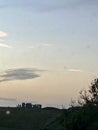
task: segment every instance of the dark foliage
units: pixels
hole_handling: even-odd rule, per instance
[[[67,110],[67,113],[63,121],[63,125],[64,124],[66,129],[69,130],[98,130],[98,79],[95,79],[91,84],[91,86],[90,86],[88,91],[85,90],[80,93],[80,96],[81,98],[79,102],[79,107],[73,106]]]

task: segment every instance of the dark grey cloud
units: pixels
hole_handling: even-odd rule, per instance
[[[0,97],[0,100],[3,101],[10,101],[15,102],[18,101],[14,98],[6,98]]]
[[[0,5],[0,8],[11,7],[21,7],[21,8],[23,7],[35,10],[35,11],[46,12],[48,11],[49,13],[49,11],[62,10],[74,8],[85,5],[98,5],[98,0],[60,0],[62,1],[58,0],[21,0],[13,1],[15,0],[6,1],[4,0],[3,4]]]
[[[15,80],[25,80],[32,79],[40,77],[40,73],[39,75],[38,73],[44,70],[34,69],[25,68],[21,68],[19,69],[13,69],[5,71],[4,73],[0,75],[0,82],[10,81]]]

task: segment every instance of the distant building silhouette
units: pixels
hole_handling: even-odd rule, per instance
[[[22,108],[25,108],[26,106],[26,104],[24,103],[22,103]]]
[[[42,107],[42,105],[41,104],[37,104],[27,103],[23,102],[22,105],[17,104],[19,105],[16,107],[21,108],[35,109],[41,109]]]
[[[30,103],[26,103],[26,108],[31,109],[32,108],[32,104]]]
[[[41,109],[42,107],[42,105],[40,104],[35,104],[34,103],[33,108],[37,109],[35,108]]]

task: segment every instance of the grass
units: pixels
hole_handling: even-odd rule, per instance
[[[63,130],[63,129],[61,125],[59,120],[62,113],[62,110],[53,108],[36,109],[30,109],[14,108],[0,108],[0,130]],[[6,111],[10,111],[10,114],[6,114]]]

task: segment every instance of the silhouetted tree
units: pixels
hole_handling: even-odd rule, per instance
[[[94,79],[96,80],[93,80],[88,90],[84,90],[80,92],[80,100],[79,98],[78,102],[81,106],[85,105],[89,105],[89,104],[97,106],[95,105],[98,105],[98,79]]]
[[[80,106],[81,107],[73,106],[68,110],[71,110],[67,112],[67,116],[65,116],[65,123],[64,121],[65,126],[67,129],[68,130],[98,130],[98,79],[94,79],[96,80],[93,80],[88,90],[84,90],[80,92],[80,100],[78,102]]]

